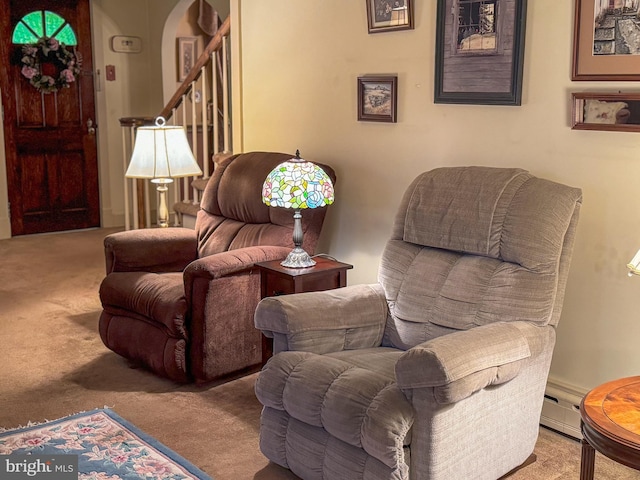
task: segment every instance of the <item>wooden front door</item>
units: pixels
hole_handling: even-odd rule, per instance
[[[4,127],[8,190],[12,236],[28,234],[96,227],[100,225],[96,132],[89,0],[0,0],[3,12],[0,16],[0,84],[4,113]],[[75,38],[77,44],[67,48],[81,61],[79,71],[72,81],[64,81],[56,91],[47,93],[33,85],[27,77],[34,73],[24,69],[22,45],[14,42],[17,37],[36,39],[50,37],[73,44],[70,38]],[[65,64],[46,56],[35,69],[38,73],[58,80]]]

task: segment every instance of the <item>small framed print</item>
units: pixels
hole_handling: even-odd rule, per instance
[[[178,40],[178,81],[184,81],[193,67],[197,58],[197,37],[180,37]]]
[[[367,9],[368,29],[368,33],[376,33],[408,29],[414,29],[414,18],[412,0],[365,0]]]
[[[625,93],[617,92],[574,92],[572,96],[572,129],[579,130],[595,130],[629,132],[640,132],[640,92]]]
[[[397,76],[392,76],[368,76],[358,77],[357,93],[358,97],[358,121],[371,121],[395,123],[397,115]]]

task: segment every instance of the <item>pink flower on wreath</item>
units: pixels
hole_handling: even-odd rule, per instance
[[[21,71],[22,75],[28,79],[32,79],[38,72],[37,69],[24,65],[26,66],[23,66]]]
[[[56,51],[59,49],[59,44],[58,40],[54,38],[50,38],[48,41],[49,50]]]
[[[73,72],[68,68],[63,70],[60,73],[60,77],[64,79],[67,83],[75,82],[75,78]]]

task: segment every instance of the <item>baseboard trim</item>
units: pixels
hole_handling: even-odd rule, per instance
[[[107,228],[124,226],[125,222],[125,218],[124,213],[120,214],[114,214],[111,209],[103,209],[101,212],[101,225],[103,228]]]
[[[547,384],[540,422],[542,425],[567,435],[576,439],[582,439],[582,435],[580,429],[580,403],[586,392],[574,386],[550,379]]]
[[[7,217],[4,217],[0,218],[0,239],[7,239],[11,238],[11,230],[10,219]]]

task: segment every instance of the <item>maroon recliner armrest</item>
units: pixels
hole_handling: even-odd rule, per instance
[[[104,240],[106,269],[107,274],[114,272],[141,271],[160,273],[161,272],[176,272],[183,271],[189,263],[197,259],[197,238],[194,230],[186,228],[175,228],[144,229],[119,232],[106,236]]]

